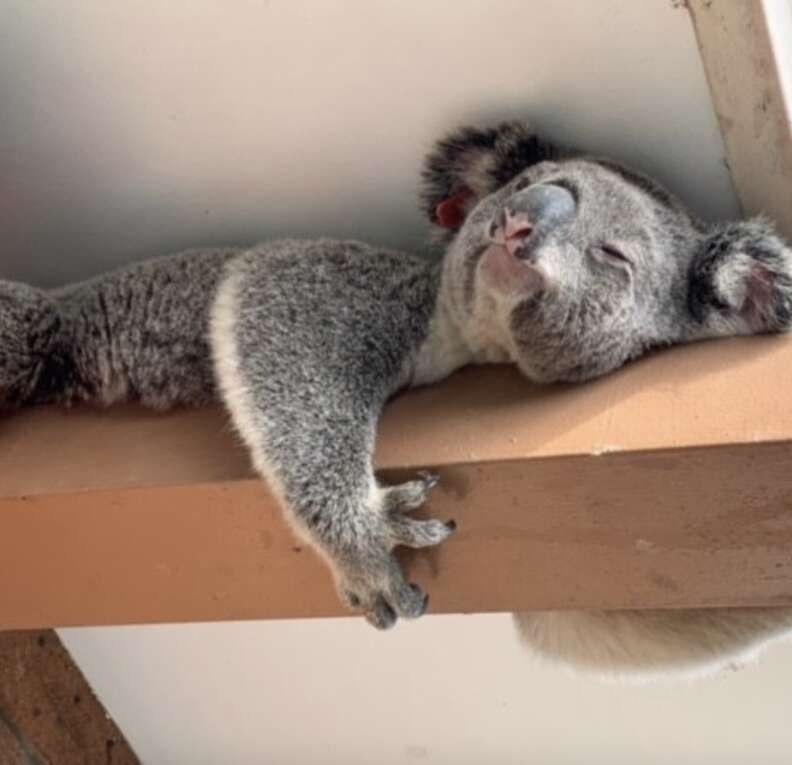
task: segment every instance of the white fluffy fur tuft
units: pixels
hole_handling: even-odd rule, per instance
[[[792,608],[711,608],[713,609],[618,611],[537,611],[515,614],[515,623],[524,644],[538,656],[578,672],[607,679],[638,683],[662,680],[689,680],[739,668],[754,660],[770,641],[788,636],[792,628]]]

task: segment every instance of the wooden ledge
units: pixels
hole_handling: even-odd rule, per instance
[[[467,612],[551,608],[683,607],[792,603],[792,409],[787,400],[792,375],[792,338],[776,337],[711,342],[654,354],[605,379],[579,386],[535,387],[510,368],[468,369],[442,384],[401,396],[387,408],[375,460],[387,480],[402,478],[418,467],[434,467],[442,480],[426,511],[459,521],[459,533],[441,548],[403,556],[412,577],[429,589],[432,612]],[[343,615],[323,564],[290,534],[265,486],[255,479],[222,411],[215,409],[158,414],[127,406],[101,412],[87,407],[67,411],[45,407],[6,416],[0,421],[0,580],[0,628]]]

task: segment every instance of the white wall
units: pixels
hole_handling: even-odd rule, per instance
[[[792,645],[774,649],[764,664],[695,685],[624,687],[570,677],[523,654],[505,615],[427,617],[388,633],[378,633],[363,622],[349,619],[214,625],[113,628],[60,631],[62,637],[146,765],[358,765],[424,765],[637,765],[788,765],[792,748],[789,701],[792,684]]]
[[[618,156],[654,173],[709,217],[734,215],[736,206],[687,14],[668,0],[269,0],[109,3],[104,0],[5,0],[0,9],[0,275],[55,285],[137,258],[198,243],[239,242],[282,233],[350,235],[404,247],[417,246],[424,232],[413,201],[420,156],[433,137],[462,120],[529,115],[558,138]],[[69,630],[62,637],[146,763],[509,763],[787,762],[791,743],[786,686],[792,681],[792,653],[781,650],[764,666],[702,686],[672,690],[610,688],[579,681],[529,662],[518,653],[506,616],[430,617],[381,636],[357,620]]]
[[[792,0],[762,0],[769,30],[771,44],[777,64],[781,86],[786,108],[786,115],[788,124],[792,125]]]
[[[421,155],[433,138],[462,120],[530,115],[559,138],[616,155],[658,175],[707,216],[732,215],[736,209],[687,14],[666,0],[235,0],[107,2],[103,0],[4,0],[0,7],[0,277],[25,278],[44,285],[63,283],[133,259],[201,243],[243,242],[272,235],[317,234],[348,235],[411,248],[423,239],[414,197]]]

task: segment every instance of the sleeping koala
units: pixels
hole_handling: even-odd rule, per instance
[[[423,504],[437,477],[425,473],[397,486],[382,486],[373,474],[372,457],[377,421],[387,399],[400,389],[431,383],[470,363],[513,363],[536,382],[582,381],[607,373],[656,346],[726,335],[784,331],[792,324],[792,254],[763,219],[707,227],[653,180],[611,161],[588,157],[544,141],[523,124],[511,123],[488,129],[464,128],[439,142],[426,160],[423,201],[446,249],[439,263],[354,242],[282,240],[247,249],[198,250],[136,264],[93,280],[50,292],[0,281],[0,406],[87,400],[106,404],[134,398],[155,407],[202,403],[217,396],[224,402],[256,468],[279,499],[292,526],[327,561],[342,599],[380,629],[424,613],[428,598],[417,585],[406,581],[392,553],[396,545],[421,547],[439,544],[454,531],[454,521],[414,520],[408,513]],[[524,637],[540,652],[580,666],[632,666],[685,661],[686,625],[701,612],[670,613],[647,621],[647,614],[562,614],[547,612],[518,617]],[[745,647],[787,626],[787,609],[719,610],[715,630]],[[670,656],[661,656],[668,631],[684,634]],[[718,653],[732,646],[713,638],[708,644]],[[567,638],[590,628],[592,641]],[[702,658],[692,629],[693,660]]]

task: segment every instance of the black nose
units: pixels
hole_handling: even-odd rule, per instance
[[[513,195],[506,203],[506,211],[514,216],[524,216],[536,228],[545,229],[566,223],[574,218],[577,206],[575,198],[569,190],[561,186],[550,183],[533,185]]]

